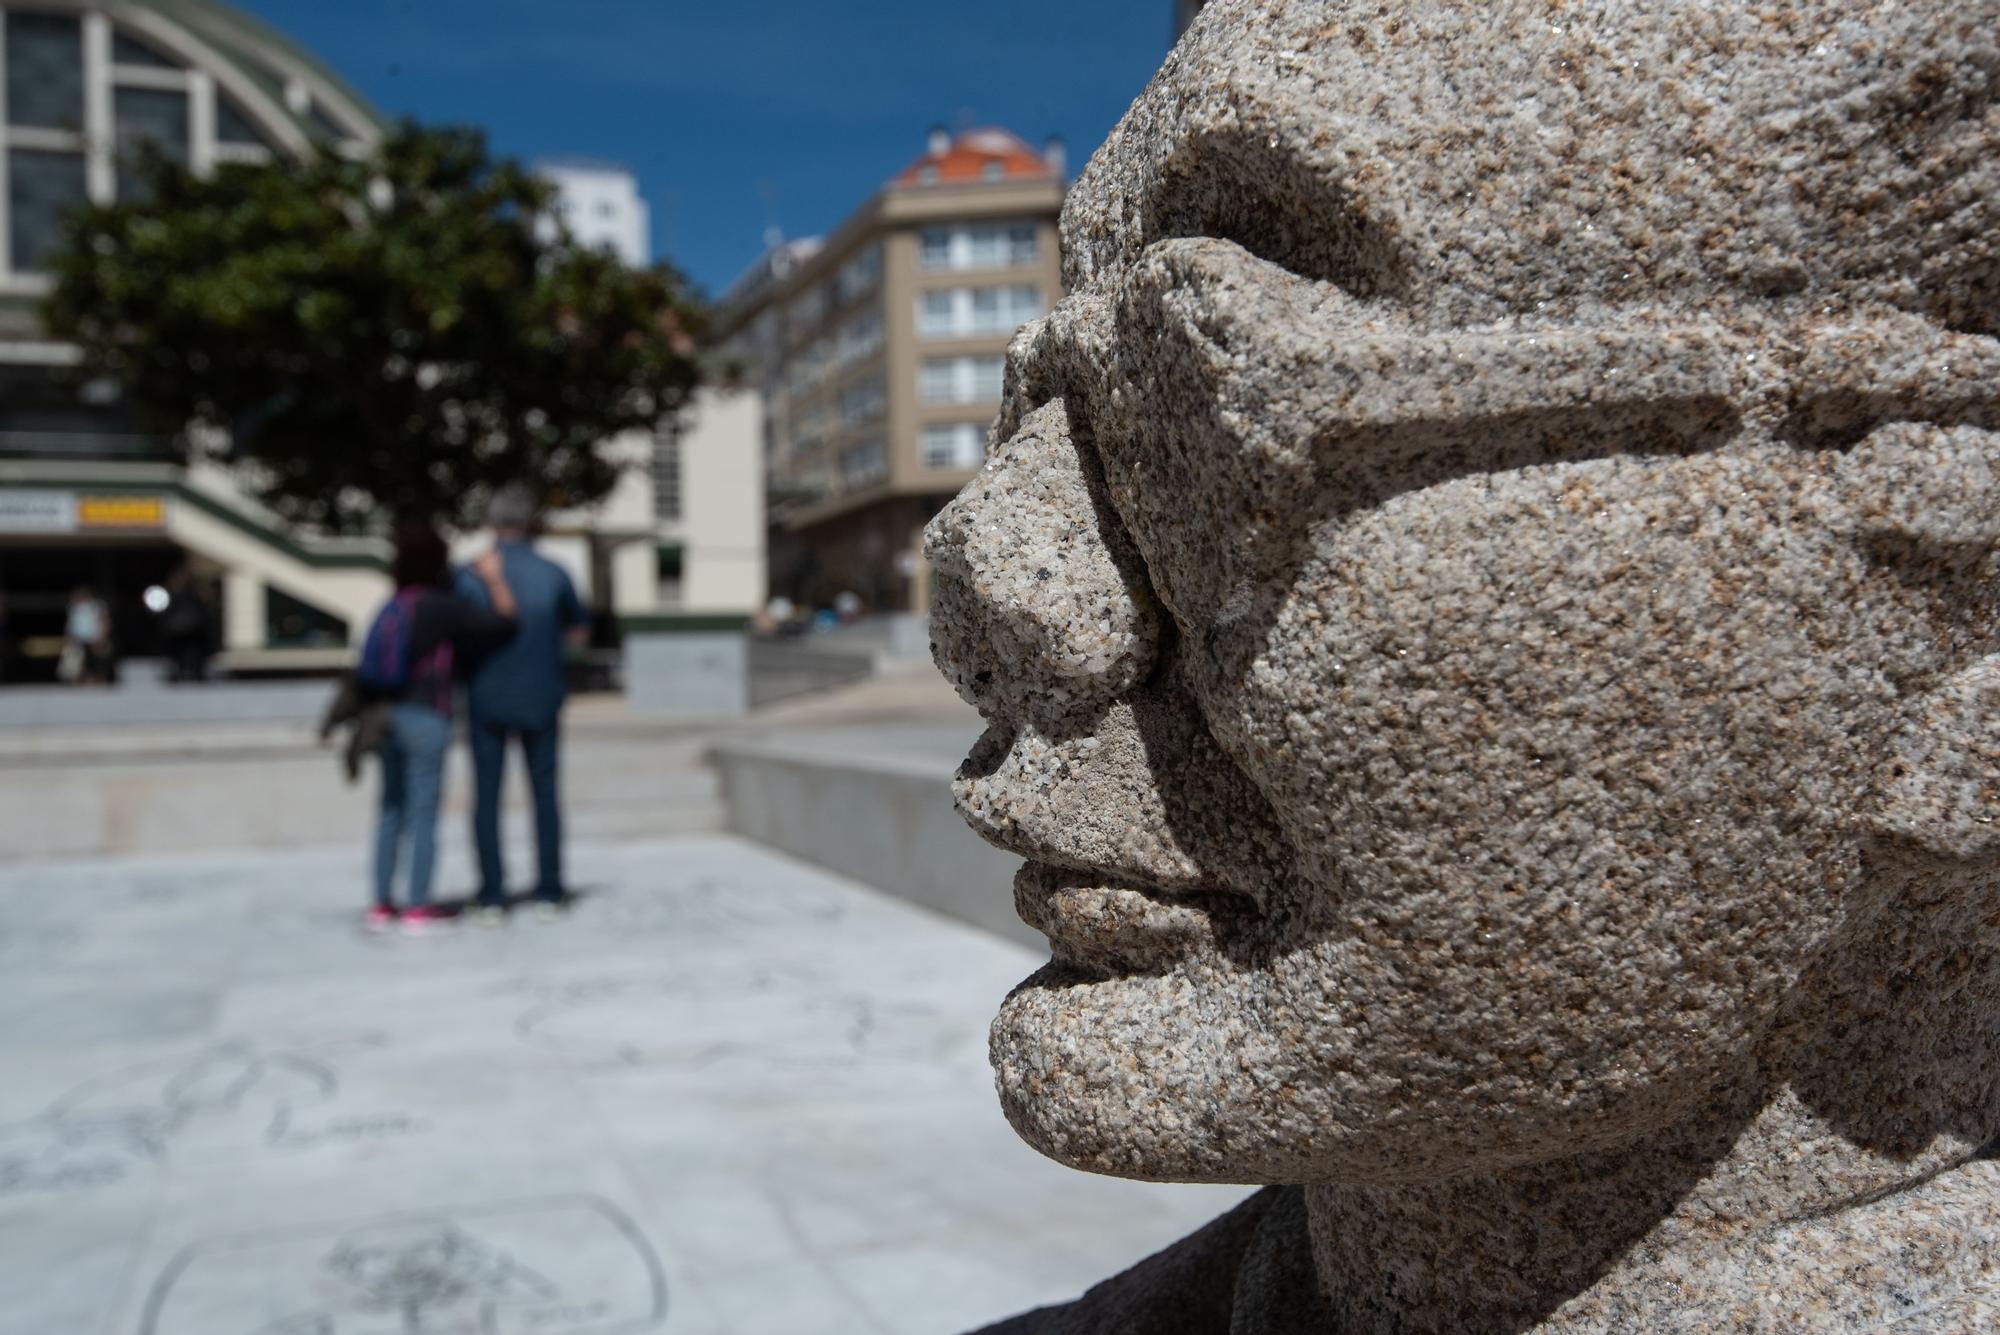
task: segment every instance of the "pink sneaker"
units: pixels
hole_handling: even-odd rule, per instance
[[[407,909],[401,915],[402,930],[407,935],[424,935],[451,926],[455,920],[438,909],[426,906]]]
[[[362,926],[365,931],[377,933],[388,931],[395,926],[399,917],[395,910],[377,905],[369,908],[365,914]]]

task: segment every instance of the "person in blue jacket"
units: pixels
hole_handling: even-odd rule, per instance
[[[472,827],[481,877],[473,914],[486,923],[501,921],[508,902],[501,844],[500,804],[506,753],[511,740],[520,742],[534,805],[537,851],[536,908],[551,917],[567,905],[563,874],[562,815],[559,791],[560,716],[567,694],[565,662],[567,645],[580,642],[587,633],[587,616],[568,573],[534,549],[532,539],[538,515],[535,501],[523,488],[507,487],[494,494],[486,516],[497,537],[494,552],[517,605],[517,633],[505,646],[483,658],[470,674],[468,724],[475,783]],[[460,573],[459,592],[475,603],[486,604],[486,583],[469,571]]]

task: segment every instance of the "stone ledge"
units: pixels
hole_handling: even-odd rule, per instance
[[[849,729],[724,741],[705,753],[719,775],[728,829],[923,907],[1030,946],[1043,947],[1044,939],[1014,916],[1011,881],[1021,859],[988,845],[968,828],[953,806],[949,783],[957,761],[978,731],[950,724],[927,728]]]

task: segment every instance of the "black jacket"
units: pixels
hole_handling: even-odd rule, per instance
[[[395,701],[422,703],[436,707],[443,701],[442,713],[450,713],[449,703],[456,680],[461,678],[485,656],[509,641],[518,629],[516,620],[475,604],[445,589],[424,590],[414,602],[410,647],[412,669],[403,689],[395,696]],[[451,644],[451,678],[441,678],[442,664],[436,651],[445,642]]]

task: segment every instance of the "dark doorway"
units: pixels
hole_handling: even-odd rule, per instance
[[[113,544],[0,545],[0,681],[54,682],[72,591],[81,586],[91,586],[111,611],[114,658],[153,657],[163,652],[156,617],[145,607],[144,594],[149,587],[163,585],[187,557],[181,547],[162,541],[144,540]]]

